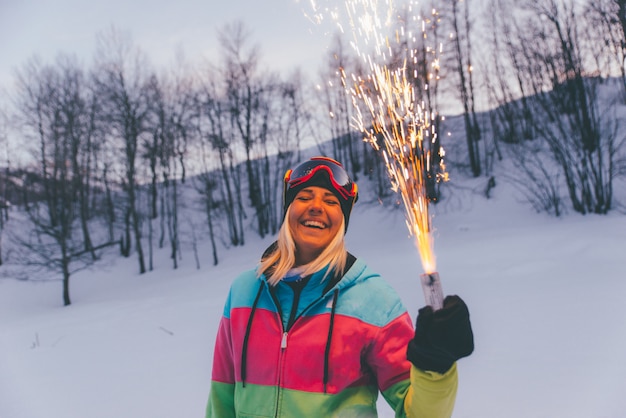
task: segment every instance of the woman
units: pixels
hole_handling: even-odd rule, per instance
[[[344,238],[352,208],[358,197],[356,184],[352,182],[340,163],[329,158],[315,157],[286,173],[284,188],[284,219],[276,241],[263,255],[258,268],[244,273],[233,282],[219,328],[214,355],[212,382],[206,416],[219,418],[238,417],[377,417],[376,402],[379,390],[399,417],[449,417],[452,413],[457,387],[456,360],[473,352],[473,337],[466,305],[458,296],[447,296],[443,309],[435,312],[429,307],[420,309],[415,332],[409,316],[398,296],[383,279],[345,249]]]

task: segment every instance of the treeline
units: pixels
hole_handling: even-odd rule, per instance
[[[579,213],[605,214],[614,207],[614,181],[625,174],[623,112],[626,95],[626,0],[590,1],[586,2],[547,0],[515,2],[493,0],[489,15],[490,37],[486,44],[491,51],[488,57],[490,71],[484,81],[489,100],[495,111],[490,113],[493,141],[512,144],[507,154],[518,168],[519,175],[514,179],[536,208],[558,216],[569,208]],[[494,146],[495,153],[501,152]]]
[[[344,93],[310,89],[299,71],[285,78],[262,69],[258,53],[243,23],[227,24],[220,33],[222,62],[192,69],[183,64],[173,72],[157,73],[127,35],[114,29],[99,36],[93,65],[86,69],[72,55],[60,54],[54,63],[44,63],[34,57],[17,72],[12,120],[19,128],[19,153],[30,152],[29,167],[14,167],[9,154],[2,187],[6,201],[18,205],[26,223],[9,230],[13,262],[52,270],[64,278],[64,304],[70,304],[69,277],[76,271],[87,267],[98,259],[98,249],[116,245],[124,256],[136,256],[139,274],[153,269],[155,248],[168,248],[174,269],[181,258],[181,239],[195,249],[197,241],[211,241],[213,265],[218,263],[218,248],[244,245],[251,229],[261,237],[276,233],[282,218],[282,187],[284,172],[302,158],[303,147],[317,146],[317,152],[341,159],[356,176],[365,169],[363,149],[354,152],[359,142],[351,133],[348,120],[320,118],[312,108],[334,109],[338,99],[345,110],[346,100]],[[193,222],[184,212],[199,209],[205,214],[202,227],[186,225],[185,233],[198,235],[181,237],[181,224]],[[197,264],[202,257],[195,253]]]
[[[197,242],[211,242],[211,263],[219,263],[219,248],[244,245],[250,230],[262,237],[276,233],[281,221],[283,172],[302,159],[307,147],[342,161],[356,181],[366,175],[374,186],[374,194],[383,199],[391,194],[383,160],[353,127],[353,114],[357,111],[341,74],[367,78],[367,69],[341,36],[334,39],[327,57],[321,59],[318,88],[298,70],[287,76],[266,69],[245,25],[237,22],[225,25],[219,32],[220,62],[197,65],[181,62],[173,70],[157,72],[126,34],[114,29],[99,35],[92,64],[87,68],[71,55],[61,53],[53,64],[33,58],[17,71],[13,107],[1,121],[4,133],[9,123],[19,129],[19,150],[7,152],[7,169],[3,176],[4,202],[19,203],[26,225],[10,231],[14,262],[50,269],[64,278],[64,304],[70,304],[69,279],[73,273],[94,263],[102,249],[114,245],[125,257],[136,256],[139,274],[153,269],[155,248],[168,248],[173,268],[181,261],[183,241],[192,250],[197,266],[204,257],[197,252]],[[494,166],[500,159],[511,159],[517,169],[508,178],[519,185],[535,208],[558,216],[568,207],[579,213],[607,213],[613,206],[613,181],[626,172],[622,145],[625,139],[618,112],[626,100],[625,0],[584,3],[552,0],[517,1],[491,0],[483,11],[479,0],[454,1],[424,5],[421,21],[413,24],[426,35],[409,49],[397,30],[389,64],[406,67],[438,133],[460,120],[455,139],[446,145],[448,165],[467,175],[489,179],[487,185],[494,185]],[[12,152],[30,152],[29,167],[14,167]],[[610,90],[615,103],[600,94],[610,77],[618,81]],[[452,103],[461,115],[453,122],[442,119]],[[432,197],[439,200],[443,192],[433,183]],[[201,222],[188,216],[191,210],[204,215]],[[433,155],[442,155],[436,142]],[[431,54],[441,44],[441,54]],[[8,223],[2,216],[2,231]]]

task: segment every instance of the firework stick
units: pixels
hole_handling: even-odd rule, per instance
[[[420,275],[421,284],[425,299],[426,304],[431,306],[434,311],[438,310],[443,308],[443,292],[438,272],[433,272]]]

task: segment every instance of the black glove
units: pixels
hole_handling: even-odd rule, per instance
[[[416,322],[416,329],[414,338],[409,342],[407,350],[407,358],[415,367],[427,371],[434,371],[442,374],[448,371],[457,360],[470,355],[474,348],[473,334],[470,321],[468,308],[461,298],[455,295],[445,297],[443,308],[433,312],[432,307],[427,306],[419,310]]]

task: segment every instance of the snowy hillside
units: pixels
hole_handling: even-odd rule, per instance
[[[469,305],[476,338],[476,353],[459,363],[460,383],[455,418],[530,418],[534,417],[617,418],[625,416],[626,348],[626,292],[624,242],[626,235],[626,216],[616,210],[607,216],[583,216],[572,214],[560,219],[533,212],[510,186],[500,182],[488,201],[481,194],[483,180],[464,181],[445,202],[434,208],[438,267],[446,294],[460,294]],[[134,259],[109,261],[95,270],[78,273],[72,278],[73,305],[62,307],[60,282],[29,282],[0,279],[0,417],[5,418],[160,418],[203,417],[210,379],[213,342],[230,281],[243,269],[251,268],[272,239],[258,240],[251,233],[246,247],[222,252],[220,265],[212,268],[207,260],[199,271],[189,259],[176,271],[163,253],[154,272],[139,276]],[[401,295],[413,317],[424,302],[418,280],[422,271],[415,246],[407,236],[403,211],[380,207],[364,198],[356,205],[348,233],[349,250],[381,273]],[[380,401],[380,417],[392,417],[390,410]],[[208,244],[199,254],[210,257]]]

